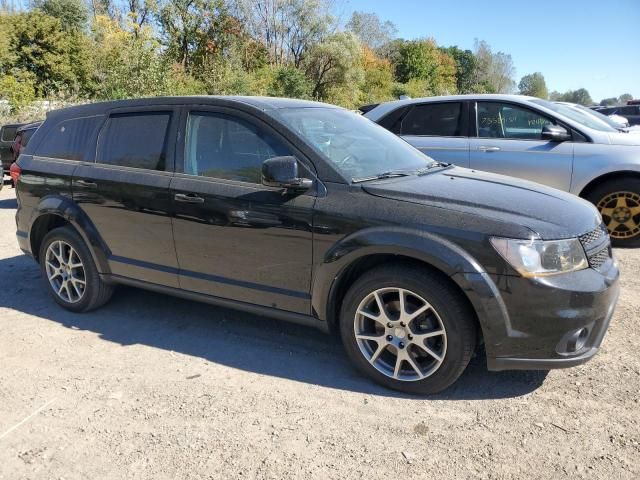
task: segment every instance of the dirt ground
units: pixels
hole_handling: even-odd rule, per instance
[[[62,479],[183,478],[232,479],[489,478],[547,479],[556,478],[640,479],[640,250],[615,251],[622,270],[622,297],[601,351],[593,361],[577,368],[549,372],[487,372],[482,358],[475,358],[463,377],[445,393],[428,399],[405,396],[374,386],[351,368],[337,342],[315,330],[128,288],[120,288],[109,305],[91,314],[74,315],[59,308],[47,294],[35,263],[20,253],[15,238],[15,197],[8,185],[0,192],[0,479]]]

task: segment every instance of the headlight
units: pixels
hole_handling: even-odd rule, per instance
[[[589,267],[584,250],[578,239],[572,239],[548,241],[538,240],[524,240],[493,237],[491,241],[492,245],[509,264],[523,276],[528,277],[544,276],[581,270]]]

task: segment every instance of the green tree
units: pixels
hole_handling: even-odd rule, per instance
[[[81,45],[77,43],[78,37],[65,32],[59,19],[46,14],[39,10],[34,10],[30,12],[14,15],[12,19],[12,28],[9,42],[9,48],[12,52],[13,59],[10,66],[11,70],[30,75],[34,82],[37,96],[41,97],[65,90],[77,91],[79,89],[77,73],[74,67],[79,62],[84,63],[83,59],[76,57],[83,49]]]
[[[626,104],[628,101],[633,100],[634,96],[628,93],[624,93],[626,94],[623,94],[619,97],[618,102],[621,104]]]
[[[309,98],[311,94],[312,85],[303,72],[296,68],[284,66],[285,67],[277,67],[271,84],[267,93],[271,96],[297,98]]]
[[[312,97],[321,100],[328,100],[330,92],[340,98],[344,90],[356,89],[358,84],[362,81],[362,47],[356,36],[350,32],[341,32],[332,35],[324,41],[313,46],[305,57],[304,66],[305,73],[312,83]]]
[[[588,91],[582,88],[575,90],[570,90],[562,94],[556,91],[552,92],[549,98],[554,101],[562,101],[567,102],[574,103],[586,106],[592,105],[594,103]]]
[[[610,98],[606,98],[601,100],[600,103],[601,106],[612,106],[617,105],[619,101],[618,97],[612,97]]]
[[[400,47],[398,53],[399,59],[396,65],[396,78],[404,84],[412,80],[421,80],[425,82],[425,94],[433,95],[456,92],[456,67],[455,60],[449,55],[438,48],[433,39],[404,42]]]
[[[526,95],[546,99],[548,98],[548,91],[544,77],[539,71],[534,73],[523,76],[518,85],[520,95]]]
[[[455,60],[456,66],[456,85],[458,93],[462,94],[473,93],[476,89],[474,83],[474,74],[477,62],[473,52],[469,50],[462,50],[456,46],[441,49]]]
[[[63,30],[82,30],[87,27],[88,15],[88,10],[86,5],[83,0],[35,0],[33,4],[35,8],[39,9],[44,13],[60,20]]]
[[[5,75],[0,77],[0,97],[8,102],[12,115],[18,112],[35,100],[35,90],[33,82],[29,75],[21,75],[19,79],[11,75]]]

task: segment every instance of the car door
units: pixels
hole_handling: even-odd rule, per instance
[[[469,165],[468,110],[468,102],[453,101],[449,102],[432,102],[412,105],[394,126],[395,132],[412,145],[435,160],[465,167]]]
[[[300,169],[307,177],[312,178],[310,166],[280,135],[266,124],[247,114],[234,109],[197,107],[185,112],[184,127],[185,135],[178,154],[181,161],[171,187],[174,205],[174,236],[180,271],[179,283],[182,289],[233,300],[306,314],[310,313],[310,295],[312,252],[312,212],[315,201],[314,189],[302,194],[292,194],[281,189],[263,186],[261,182],[262,161],[275,156],[294,155],[300,160]]]
[[[178,111],[171,107],[112,110],[98,135],[95,162],[80,164],[74,173],[72,184],[73,198],[90,219],[105,244],[108,255],[108,263],[113,274],[165,286],[178,287],[178,268],[173,239],[169,190],[173,167],[175,132],[178,120]]]
[[[542,129],[545,124],[558,124],[553,118],[525,106],[513,103],[497,101],[478,101],[475,108],[475,127],[476,137],[470,140],[470,167],[476,169],[522,178],[551,186],[566,191],[570,190],[574,147],[572,141],[554,142],[542,139]]]

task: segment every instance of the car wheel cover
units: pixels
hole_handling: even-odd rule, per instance
[[[598,202],[597,207],[601,214],[611,237],[615,239],[626,239],[638,236],[640,233],[640,194],[634,192],[624,191],[619,191],[608,194]]]
[[[440,368],[445,358],[447,347],[447,336],[445,327],[438,313],[424,298],[406,289],[391,287],[376,290],[367,295],[360,303],[356,311],[354,321],[354,332],[356,341],[360,351],[366,360],[379,372],[392,379],[403,381],[420,381],[432,375]]]
[[[59,298],[68,303],[77,303],[83,298],[86,288],[86,279],[84,266],[78,254],[71,245],[61,240],[56,240],[51,243],[46,250],[45,259],[45,266],[47,278],[53,291]]]

